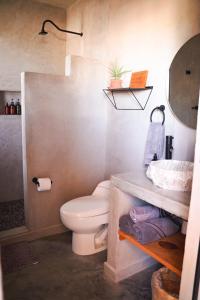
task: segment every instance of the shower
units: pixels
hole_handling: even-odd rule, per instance
[[[78,35],[83,36],[83,33],[75,32],[59,28],[52,20],[46,19],[48,20],[43,21],[42,27],[40,32],[38,33],[41,35],[47,35],[48,33],[45,29],[45,25],[46,23],[50,23],[58,30],[62,32],[74,34]]]

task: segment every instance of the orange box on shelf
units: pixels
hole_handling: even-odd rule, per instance
[[[144,71],[136,72],[132,73],[131,79],[129,87],[132,88],[144,88],[146,87],[147,77],[148,75],[148,71],[146,70]]]

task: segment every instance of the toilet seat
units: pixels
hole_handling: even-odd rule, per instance
[[[71,216],[84,218],[98,216],[109,212],[109,203],[108,199],[100,197],[100,196],[91,195],[91,196],[80,197],[67,202],[61,208],[61,213],[66,216]]]

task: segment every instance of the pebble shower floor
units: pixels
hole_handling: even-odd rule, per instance
[[[16,200],[5,202],[0,202],[0,231],[2,231],[25,225],[24,206],[24,200],[22,199],[18,199],[20,200]]]

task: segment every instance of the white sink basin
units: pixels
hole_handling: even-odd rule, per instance
[[[193,163],[191,162],[186,161],[168,160],[160,160],[156,161],[152,161],[149,166],[146,173],[147,177],[151,179],[155,185],[165,189],[177,191],[191,191],[192,184],[193,170]]]

